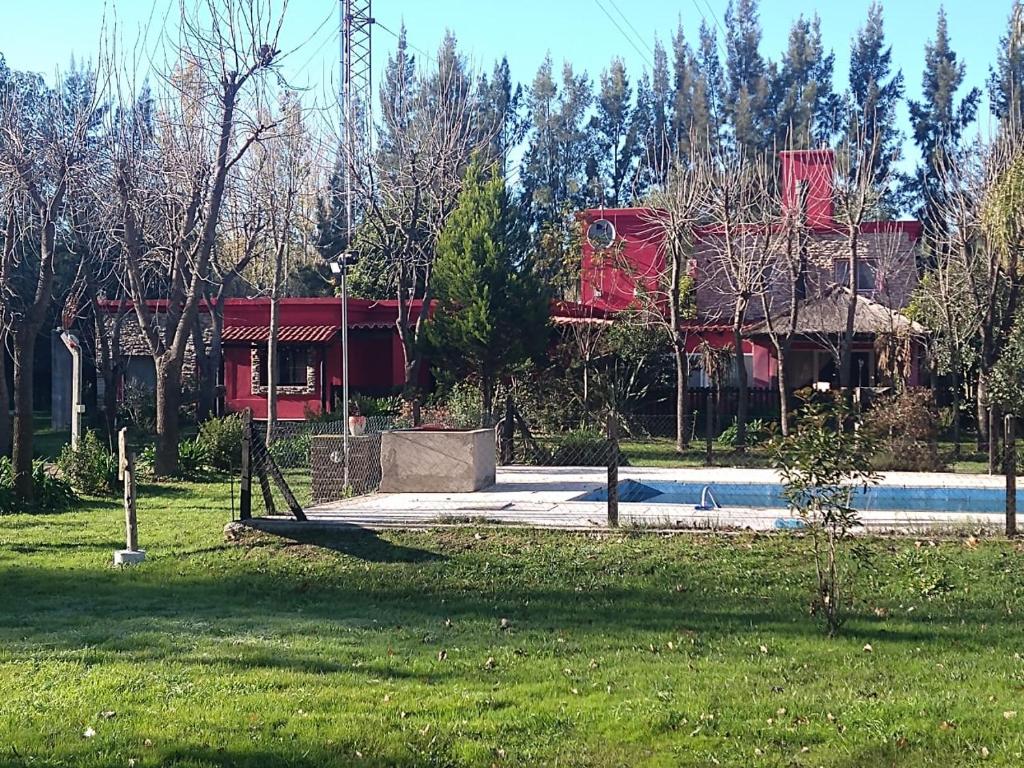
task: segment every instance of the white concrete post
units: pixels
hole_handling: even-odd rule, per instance
[[[71,439],[71,446],[73,450],[78,450],[81,436],[81,424],[84,407],[82,400],[82,358],[80,342],[75,335],[68,331],[62,331],[60,337],[72,356]]]

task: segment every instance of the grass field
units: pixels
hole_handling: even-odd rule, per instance
[[[808,561],[805,543],[785,537],[598,536],[489,529],[352,535],[333,541],[296,544],[265,540],[227,546],[221,532],[228,517],[227,484],[143,486],[139,516],[147,563],[122,573],[108,564],[123,535],[117,504],[97,501],[72,514],[0,519],[0,766],[491,766],[905,766],[1019,765],[1024,758],[1024,558],[1008,543],[871,541],[856,583],[858,598],[843,637],[829,641],[808,611]]]

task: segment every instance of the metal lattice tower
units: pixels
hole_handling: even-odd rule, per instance
[[[363,157],[369,153],[372,103],[371,32],[373,21],[371,13],[371,0],[340,0],[341,26],[341,59],[342,75],[341,114],[345,162],[345,191],[347,252],[340,260],[342,363],[342,399],[344,484],[349,485],[349,394],[347,278],[348,267],[353,261],[351,247],[354,230],[354,175]]]
[[[341,21],[342,113],[343,136],[349,157],[354,159],[367,150],[370,132],[372,101],[372,71],[371,62],[372,54],[371,31],[374,20],[371,13],[371,0],[340,0]]]

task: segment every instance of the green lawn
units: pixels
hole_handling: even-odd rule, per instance
[[[1024,565],[1021,550],[1007,543],[870,541],[856,587],[859,597],[843,637],[829,641],[808,612],[806,543],[794,538],[565,534],[493,529],[352,535],[333,541],[297,544],[255,540],[245,545],[225,545],[221,530],[228,517],[227,484],[141,487],[139,519],[148,562],[136,569],[119,572],[108,564],[123,535],[117,504],[96,502],[73,514],[0,517],[0,766],[539,766],[906,766],[1021,765],[1024,755]]]

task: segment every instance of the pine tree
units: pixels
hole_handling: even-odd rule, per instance
[[[1007,33],[1000,38],[995,69],[991,69],[988,84],[989,96],[992,114],[1001,120],[1011,120],[1018,126],[1024,124],[1024,3],[1020,0],[1014,0],[1012,8]]]
[[[623,61],[619,58],[615,58],[608,69],[602,72],[595,113],[590,123],[598,186],[594,195],[601,205],[617,207],[628,197],[628,190],[624,190],[624,186],[632,177],[638,155],[637,116],[643,111],[634,109],[632,102],[632,91]]]
[[[734,150],[749,157],[759,154],[768,147],[771,135],[766,114],[771,99],[770,84],[773,79],[771,69],[759,52],[762,33],[759,21],[757,0],[730,0],[725,15],[727,57],[726,62],[726,113],[731,125]]]
[[[680,21],[672,40],[673,57],[672,68],[672,103],[670,123],[671,129],[673,155],[686,158],[691,154],[690,139],[694,126],[693,101],[694,85],[693,54],[687,42]]]
[[[458,204],[439,239],[433,277],[438,304],[427,333],[433,361],[456,377],[472,377],[480,385],[483,403],[483,426],[490,426],[495,386],[512,367],[543,355],[547,347],[548,300],[526,256],[525,240],[518,231],[515,214],[502,179],[496,175],[487,178],[476,162],[468,169]]]
[[[896,216],[905,203],[900,187],[902,179],[894,175],[894,168],[902,156],[902,136],[897,126],[897,109],[904,92],[904,79],[901,71],[892,72],[891,47],[886,45],[884,32],[883,11],[881,4],[874,2],[870,7],[865,25],[859,29],[851,45],[845,141],[850,149],[845,153],[852,161],[851,174],[858,174],[858,158],[868,157],[873,165],[872,178],[875,184],[883,186],[881,204],[883,214]]]
[[[908,102],[915,141],[922,155],[922,160],[913,183],[913,191],[918,195],[920,217],[925,225],[925,231],[933,236],[941,233],[941,222],[938,213],[942,204],[941,170],[958,149],[965,130],[975,119],[981,95],[979,88],[971,88],[958,103],[955,97],[964,80],[966,67],[950,46],[946,13],[941,8],[938,17],[935,39],[926,45],[925,68],[923,75],[923,100]]]
[[[379,91],[381,117],[377,130],[377,141],[378,151],[385,157],[394,150],[394,137],[410,129],[415,117],[418,86],[415,57],[409,52],[405,24],[400,27],[396,51],[388,57]]]
[[[718,42],[715,29],[702,22],[699,32],[699,47],[695,58],[697,77],[694,92],[694,112],[695,134],[703,139],[713,148],[719,148],[726,112],[726,90],[724,74],[718,50]]]
[[[781,62],[778,77],[774,85],[774,102],[777,106],[774,118],[774,139],[776,147],[811,148],[829,144],[835,132],[840,103],[832,87],[833,77],[834,53],[825,53],[821,37],[820,20],[816,14],[810,21],[802,16],[790,28],[788,48]]]
[[[486,161],[497,163],[505,176],[509,153],[523,140],[528,126],[523,113],[524,96],[522,86],[513,83],[507,58],[503,57],[495,66],[490,79],[482,74],[478,88],[477,130],[483,140],[487,142]]]
[[[669,168],[671,153],[669,146],[669,115],[671,92],[669,77],[668,56],[660,40],[655,40],[653,52],[653,64],[650,91],[647,102],[647,131],[640,134],[644,147],[643,169],[647,186],[663,183]],[[638,85],[638,111],[642,109],[641,100],[641,92]]]

